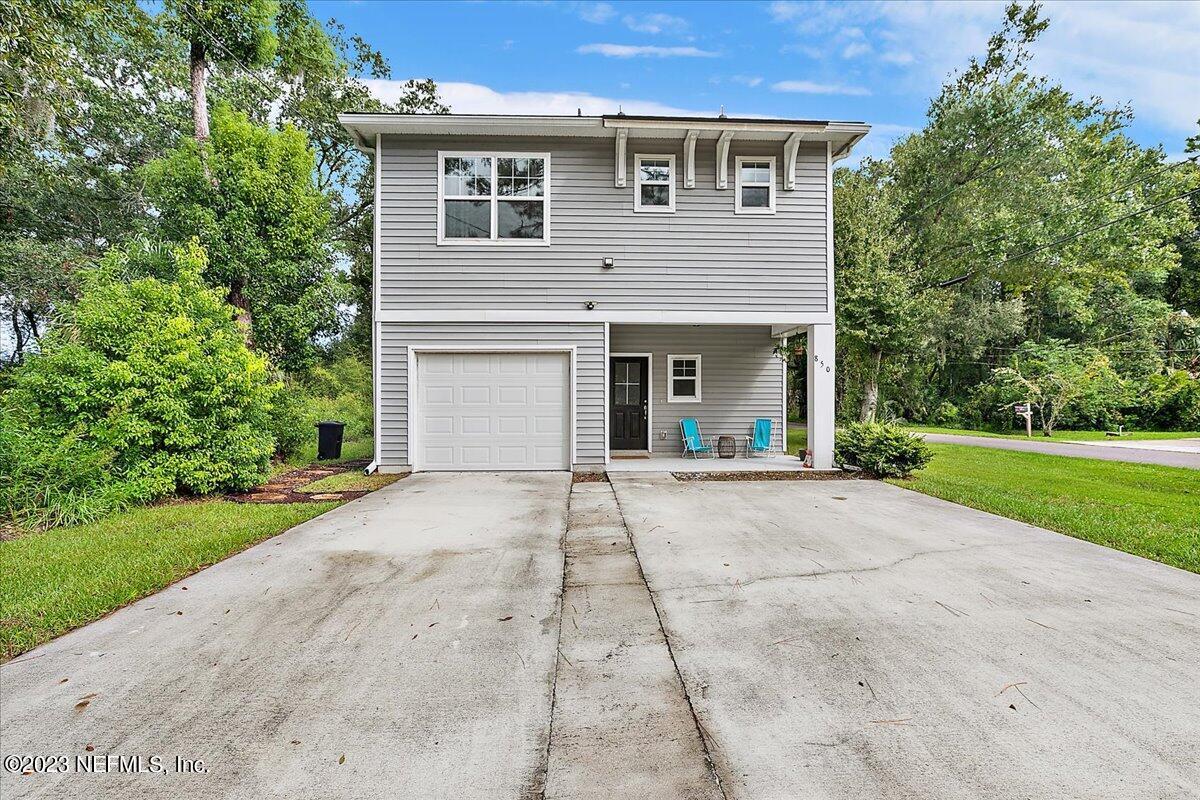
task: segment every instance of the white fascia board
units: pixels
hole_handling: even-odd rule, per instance
[[[425,310],[405,311],[381,310],[376,318],[382,323],[448,323],[516,322],[590,323],[600,325],[604,323],[623,324],[656,324],[761,325],[791,328],[816,324],[832,324],[832,316],[824,312],[792,313],[766,312],[710,312],[659,310],[612,310],[604,311],[492,309]]]
[[[719,119],[706,120],[670,120],[618,119],[608,118],[603,120],[604,127],[618,129],[623,128],[639,131],[686,131],[690,130],[719,132],[730,131],[757,131],[779,133],[790,133],[798,131],[816,133],[824,131],[829,127],[825,124],[810,124],[779,122],[728,121]]]

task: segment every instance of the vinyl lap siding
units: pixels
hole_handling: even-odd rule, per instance
[[[682,189],[683,145],[677,140],[628,141],[628,187],[619,190],[613,186],[614,142],[610,139],[512,139],[391,136],[383,138],[380,287],[380,310],[408,312],[477,309],[580,310],[586,301],[595,301],[598,310],[644,310],[817,313],[826,311],[826,154],[823,142],[800,146],[796,190],[783,191],[781,146],[733,140],[729,157],[729,189],[715,190],[715,148],[712,140],[701,140],[696,146],[696,189]],[[551,246],[533,246],[498,243],[437,245],[437,154],[439,150],[550,152],[551,156]],[[734,213],[735,158],[739,155],[776,155],[777,212],[773,215],[738,215]],[[634,213],[634,154],[676,153],[675,214]],[[606,255],[616,259],[616,270],[602,270],[601,261]]]
[[[766,417],[772,420],[773,446],[783,447],[783,411],[785,363],[774,354],[774,342],[766,326],[613,325],[610,329],[610,352],[615,353],[652,353],[652,411],[651,448],[656,453],[682,454],[679,418],[695,416],[705,437],[723,434],[742,436],[751,435],[755,418]],[[701,403],[667,403],[667,355],[688,355],[701,354]]]
[[[409,466],[407,421],[408,405],[408,348],[453,348],[521,346],[576,347],[576,464],[602,464],[604,460],[605,390],[604,326],[600,323],[566,324],[513,323],[460,324],[423,323],[417,324],[381,323],[381,349],[380,466],[386,468]]]

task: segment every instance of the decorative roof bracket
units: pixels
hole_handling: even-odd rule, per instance
[[[696,130],[689,130],[684,140],[684,188],[691,189],[695,188],[695,149],[697,140],[700,132]]]
[[[794,132],[786,141],[784,145],[784,156],[783,189],[788,190],[794,190],[796,185],[796,169],[799,146],[804,134],[800,132]]]
[[[619,128],[616,130],[615,147],[615,188],[625,188],[627,177],[626,153],[626,147],[628,135],[628,128]]]
[[[723,130],[716,142],[716,189],[724,189],[728,188],[728,155],[730,142],[736,133],[731,130]]]

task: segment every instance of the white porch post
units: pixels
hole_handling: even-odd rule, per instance
[[[833,465],[834,401],[834,365],[835,353],[834,326],[830,324],[810,325],[807,329],[806,353],[807,357],[807,447],[812,453],[812,466],[817,469],[831,469]]]

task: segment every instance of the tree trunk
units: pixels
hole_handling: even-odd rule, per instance
[[[192,114],[196,139],[202,142],[208,140],[210,135],[206,91],[207,71],[206,52],[203,44],[197,41],[192,41],[190,48],[190,70],[192,105]]]
[[[242,328],[247,347],[253,349],[254,345],[252,330],[252,314],[250,310],[248,298],[245,293],[245,283],[239,280],[232,284],[227,296],[227,300],[237,311],[235,319]]]
[[[878,385],[882,356],[882,352],[877,350],[872,353],[873,364],[865,381],[863,389],[863,395],[860,407],[860,422],[869,423],[875,421],[877,411],[879,391]]]

